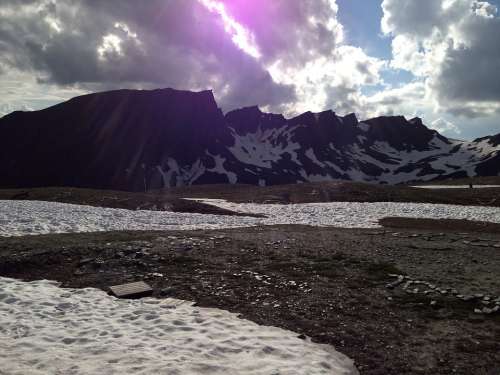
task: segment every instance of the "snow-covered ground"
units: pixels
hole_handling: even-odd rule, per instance
[[[471,187],[468,185],[422,185],[418,186],[411,186],[416,188],[433,189],[468,189]],[[500,188],[500,185],[475,185],[474,183],[473,188]]]
[[[133,211],[121,209],[102,208],[50,202],[30,201],[0,201],[0,236],[18,236],[32,234],[87,232],[119,230],[176,230],[199,229],[218,229],[262,225],[287,224],[296,224],[353,228],[378,228],[378,220],[384,217],[392,216],[443,219],[441,218],[464,219],[500,223],[500,209],[493,207],[459,206],[447,205],[399,203],[384,202],[372,203],[341,202],[287,205],[259,204],[239,204],[218,200],[204,200],[204,202],[224,208],[240,212],[265,214],[266,218],[209,215],[150,211]]]
[[[272,327],[261,326],[239,318],[234,314],[216,309],[195,307],[189,302],[171,299],[118,300],[97,289],[61,289],[56,283],[43,280],[28,283],[0,277],[0,374],[18,375],[55,374],[255,374],[322,374],[339,375],[358,374],[351,360],[330,347],[299,339],[296,333]]]

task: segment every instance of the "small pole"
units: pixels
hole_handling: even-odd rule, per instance
[[[141,166],[142,166],[143,172],[143,179],[144,187],[144,191],[147,192],[146,175],[146,170],[144,162]]]

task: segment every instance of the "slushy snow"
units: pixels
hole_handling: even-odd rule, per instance
[[[378,219],[390,216],[417,218],[447,219],[462,219],[500,223],[500,209],[495,207],[466,206],[383,202],[372,203],[342,202],[282,205],[276,204],[240,204],[219,200],[201,200],[207,203],[231,210],[245,213],[264,214],[266,218],[209,215],[188,213],[178,213],[154,211],[135,211],[39,201],[10,201],[0,201],[0,236],[18,236],[36,234],[87,232],[129,230],[174,230],[219,229],[264,225],[287,224],[294,224],[351,228],[379,228]]]
[[[12,375],[63,374],[231,374],[318,374],[343,375],[358,374],[351,360],[331,347],[299,339],[296,333],[272,327],[260,326],[252,322],[238,318],[235,314],[216,309],[195,307],[189,302],[171,299],[118,300],[97,289],[61,289],[55,282],[45,281],[26,282],[0,277],[0,373]]]

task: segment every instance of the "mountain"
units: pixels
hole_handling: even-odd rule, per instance
[[[0,119],[0,187],[66,186],[139,191],[149,189],[197,184],[238,183],[265,185],[341,179],[391,184],[465,177],[500,175],[500,135],[465,141],[449,139],[426,127],[419,118],[408,120],[401,116],[376,118],[359,122],[355,115],[339,116],[332,111],[317,113],[307,112],[290,120],[281,115],[264,113],[257,107],[242,108],[223,115],[210,91],[194,92],[162,89],[158,90],[121,90],[85,95],[43,110],[30,112],[14,112]]]

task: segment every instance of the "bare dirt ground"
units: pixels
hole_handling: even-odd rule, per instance
[[[315,341],[332,345],[355,360],[361,374],[479,374],[496,375],[500,373],[500,313],[487,313],[500,303],[500,233],[458,232],[445,223],[439,230],[421,229],[398,229],[360,230],[290,226],[257,227],[215,231],[151,232],[124,232],[50,235],[0,239],[0,275],[27,280],[57,279],[66,287],[95,287],[107,290],[108,286],[144,279],[154,287],[156,298],[173,297],[195,301],[200,305],[230,310],[260,324],[282,327],[310,337]],[[396,275],[406,276],[400,283]]]
[[[189,202],[179,198],[213,198],[224,199],[235,202],[276,203],[286,204],[293,203],[340,202],[398,202],[450,204],[500,207],[500,188],[464,189],[424,189],[401,185],[393,186],[341,181],[333,182],[310,183],[261,187],[246,185],[204,185],[166,189],[144,193],[137,193],[118,191],[83,189],[58,187],[23,189],[0,189],[0,199],[21,199],[51,201],[115,208],[157,210],[180,212],[193,212],[223,214],[232,214],[227,211],[197,202]],[[469,179],[475,184],[492,184],[500,178],[489,178]]]

